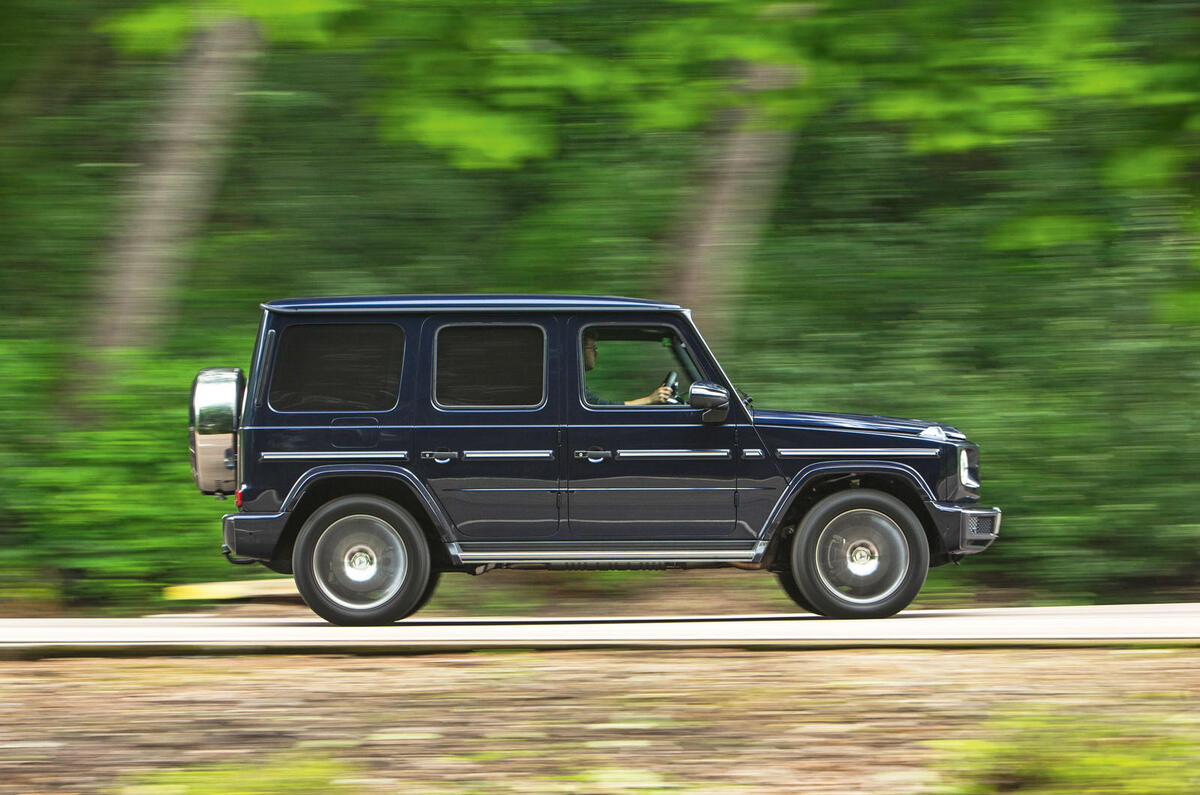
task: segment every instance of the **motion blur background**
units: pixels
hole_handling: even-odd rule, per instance
[[[984,500],[1005,508],[1004,537],[992,550],[934,582],[935,593],[1003,592],[1034,602],[1197,599],[1200,527],[1194,503],[1200,464],[1200,210],[1200,9],[1192,3],[1079,0],[914,0],[905,3],[643,2],[236,0],[221,3],[21,0],[6,4],[0,54],[0,609],[121,609],[154,602],[164,584],[239,575],[217,553],[220,514],[233,508],[197,494],[188,470],[185,430],[190,379],[202,366],[247,365],[264,299],[319,294],[512,291],[614,294],[677,300],[690,306],[732,379],[763,407],[863,412],[935,419],[960,427],[981,445]]]

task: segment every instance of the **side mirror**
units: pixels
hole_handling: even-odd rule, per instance
[[[690,386],[688,402],[690,407],[705,410],[701,418],[703,422],[719,423],[724,421],[728,415],[730,398],[728,390],[715,382],[697,381]]]

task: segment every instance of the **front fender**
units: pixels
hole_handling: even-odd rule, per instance
[[[914,487],[923,500],[931,501],[936,499],[928,485],[916,470],[902,463],[887,461],[856,460],[820,462],[808,465],[795,474],[780,496],[759,533],[760,543],[759,547],[765,550],[776,533],[794,500],[818,479],[831,474],[861,473],[866,474],[882,474],[900,477]]]

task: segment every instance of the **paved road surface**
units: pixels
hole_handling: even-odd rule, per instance
[[[367,652],[400,653],[430,650],[468,650],[484,648],[703,647],[823,648],[1022,645],[1200,645],[1200,603],[1176,604],[910,611],[888,619],[849,621],[823,619],[809,615],[689,616],[632,618],[499,619],[495,618],[412,618],[387,627],[335,627],[315,618],[230,618],[186,614],[130,619],[0,619],[0,657],[32,657],[65,654],[152,654],[260,652]]]

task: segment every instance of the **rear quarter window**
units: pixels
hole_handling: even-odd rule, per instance
[[[388,411],[397,404],[404,349],[404,331],[399,325],[385,323],[315,323],[288,326],[282,335],[271,381],[269,403],[272,409],[283,412],[321,411]]]

